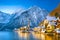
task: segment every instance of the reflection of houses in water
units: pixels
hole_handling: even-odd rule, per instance
[[[37,40],[45,40],[45,35],[43,34],[32,32],[33,37]]]
[[[51,36],[50,34],[50,36],[46,34],[45,35],[45,40],[56,40],[57,37],[55,35]]]
[[[27,33],[23,33],[20,31],[18,31],[18,34],[20,38],[27,40],[29,40],[29,35],[31,34]]]
[[[33,38],[31,40],[35,39],[36,40],[59,40],[58,36],[60,36],[60,35],[48,35],[44,33],[38,33],[32,32],[32,34],[30,33],[23,33],[18,31],[18,34],[20,38],[20,40],[30,40],[31,36]]]

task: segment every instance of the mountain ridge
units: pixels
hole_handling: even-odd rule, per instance
[[[7,22],[4,26],[3,25],[1,29],[3,30],[6,29],[12,29],[21,27],[26,26],[27,26],[30,21],[30,27],[37,27],[41,21],[43,21],[48,14],[49,14],[48,11],[37,6],[34,6],[22,12],[16,12],[15,14],[11,15],[8,21],[10,22]]]

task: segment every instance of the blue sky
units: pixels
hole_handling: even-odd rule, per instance
[[[45,9],[49,11],[50,12],[55,8],[57,7],[60,2],[60,0],[0,0],[0,11],[2,11],[8,13],[12,13],[17,10],[20,9],[28,9],[30,7],[35,5]]]

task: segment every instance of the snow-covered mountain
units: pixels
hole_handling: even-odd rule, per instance
[[[8,14],[0,11],[0,29],[1,31],[4,27],[5,29],[6,24],[9,23],[10,17],[12,17]]]
[[[8,23],[10,18],[10,15],[6,13],[0,11],[0,23]]]
[[[48,11],[37,6],[34,6],[32,7],[27,10],[23,12],[18,12],[11,17],[10,21],[7,26],[10,28],[10,27],[14,28],[15,27],[27,26],[29,22],[30,24],[30,26],[33,27],[38,26],[39,23],[44,20],[47,15],[48,15]]]
[[[11,29],[18,28],[23,26],[27,26],[30,22],[30,26],[33,27],[38,26],[40,22],[44,20],[49,13],[48,12],[48,11],[37,6],[34,6],[24,11],[23,9],[23,11],[15,12],[14,14],[10,15],[6,13],[4,13],[0,11],[0,30]]]

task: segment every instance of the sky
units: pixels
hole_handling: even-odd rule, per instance
[[[17,11],[17,10],[21,10],[28,9],[28,8],[33,6],[37,6],[41,8],[43,8],[49,11],[50,12],[57,7],[60,2],[60,0],[0,0],[0,11],[11,14]]]

